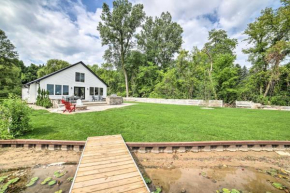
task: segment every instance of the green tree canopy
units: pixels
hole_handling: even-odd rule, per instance
[[[156,64],[164,69],[168,67],[172,61],[174,54],[178,52],[181,47],[182,43],[182,36],[183,30],[181,26],[177,23],[172,21],[171,13],[167,12],[166,13],[162,13],[160,17],[155,17],[155,20],[151,17],[146,17],[146,22],[142,25],[142,29],[140,33],[136,35],[137,39],[138,45],[141,49],[147,55],[147,60]]]
[[[102,15],[101,16],[102,22],[100,22],[97,28],[99,30],[102,41],[102,45],[108,45],[108,49],[105,54],[105,59],[110,63],[114,64],[118,70],[122,70],[125,78],[126,94],[127,98],[129,95],[128,76],[125,62],[133,46],[133,38],[135,34],[136,30],[141,24],[145,16],[143,9],[143,4],[137,4],[133,5],[127,0],[117,0],[113,2],[113,9],[111,12],[109,7],[105,2],[103,5]]]
[[[31,63],[30,66],[24,66],[24,70],[23,68],[22,70],[21,78],[22,84],[25,84],[38,78],[37,72],[42,68],[42,66]]]
[[[0,80],[0,97],[8,97],[8,93],[13,93],[20,94],[20,74],[21,70],[17,65],[19,61],[18,60],[18,55],[16,51],[15,52],[15,47],[6,36],[5,32],[0,29],[0,69],[1,73]]]
[[[37,73],[38,77],[39,78],[51,73],[52,73],[66,67],[70,66],[71,65],[67,62],[62,60],[56,59],[51,59],[47,61],[46,65],[43,66],[45,67],[40,68]]]
[[[252,63],[252,67],[250,70],[252,76],[256,76],[250,79],[258,79],[259,81],[258,88],[251,87],[252,91],[257,95],[263,96],[265,99],[269,94],[273,95],[280,79],[280,68],[279,66],[288,55],[289,57],[290,51],[287,45],[289,43],[290,33],[290,0],[281,0],[282,6],[275,10],[271,8],[267,8],[261,11],[261,16],[256,19],[253,23],[250,23],[244,33],[248,36],[246,40],[250,45],[250,47],[242,51],[249,55],[248,60]]]

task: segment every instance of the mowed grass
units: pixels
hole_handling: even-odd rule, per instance
[[[290,112],[281,111],[261,110],[226,108],[217,108],[210,110],[199,107],[192,106],[170,105],[154,104],[138,103],[127,107],[99,112],[83,113],[70,115],[51,113],[43,110],[33,111],[31,118],[31,124],[34,130],[21,138],[34,139],[69,140],[85,140],[90,136],[96,136],[122,134],[126,142],[166,142],[189,141],[237,140],[290,140]]]

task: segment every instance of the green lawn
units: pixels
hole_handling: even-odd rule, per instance
[[[126,141],[133,142],[194,141],[227,140],[290,140],[290,112],[281,111],[259,110],[224,108],[218,108],[211,110],[201,109],[201,107],[172,105],[152,104],[141,103],[127,107],[99,112],[83,113],[71,115],[67,115],[52,113],[43,110],[33,111],[31,118],[31,124],[34,130],[22,137],[29,139],[84,140],[89,136],[109,135],[116,134],[122,134]]]

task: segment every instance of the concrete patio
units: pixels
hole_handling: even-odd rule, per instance
[[[84,105],[88,106],[86,110],[77,110],[74,112],[70,112],[72,113],[67,112],[63,113],[62,109],[65,109],[63,108],[49,108],[47,109],[43,107],[37,106],[32,104],[28,105],[33,109],[38,110],[46,110],[52,113],[69,114],[82,113],[93,112],[100,111],[104,111],[109,109],[120,108],[133,105],[137,104],[135,103],[124,103],[117,105],[109,105],[104,102],[84,102]]]

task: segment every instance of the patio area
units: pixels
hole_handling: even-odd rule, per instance
[[[49,109],[39,106],[37,106],[32,104],[28,105],[33,109],[38,110],[46,110],[52,113],[67,114],[85,113],[89,112],[104,111],[109,109],[120,108],[133,105],[137,103],[124,103],[116,105],[110,105],[105,102],[101,101],[97,101],[99,102],[83,102],[83,106],[86,106],[86,109],[79,109],[77,108],[75,112],[70,112],[72,113],[66,112],[63,113],[64,108],[60,107],[61,108],[47,108]]]

